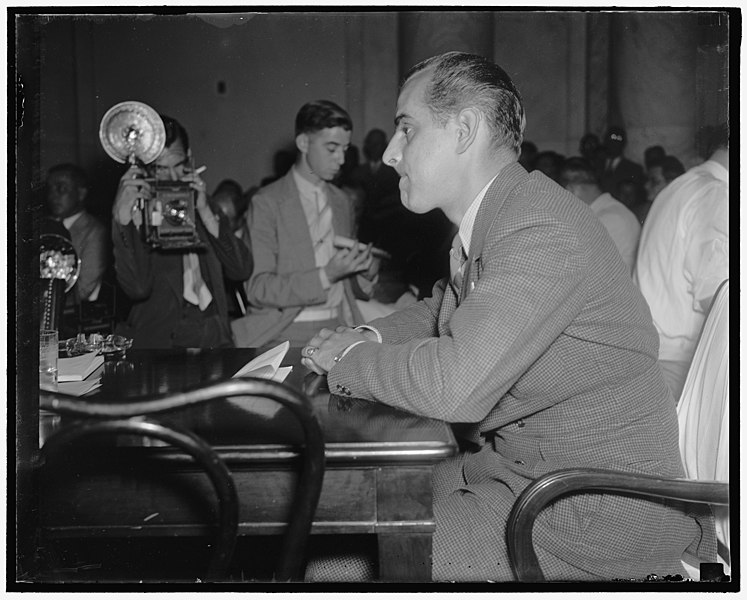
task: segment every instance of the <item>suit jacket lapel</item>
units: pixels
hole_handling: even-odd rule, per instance
[[[345,222],[345,217],[348,213],[343,203],[347,201],[343,194],[337,194],[330,184],[327,184],[325,190],[328,202],[329,202],[332,210],[332,215],[333,229],[335,234],[343,235],[347,235],[350,229],[349,224]]]
[[[315,267],[315,258],[311,236],[308,224],[301,200],[298,188],[293,178],[292,169],[283,179],[283,189],[278,200],[280,204],[281,221],[286,225],[293,250],[300,268],[311,269]]]
[[[499,220],[507,199],[515,187],[524,182],[528,177],[528,172],[516,161],[504,167],[487,191],[476,217],[475,224],[471,240],[469,257],[465,264],[460,297],[462,303],[480,278],[482,267],[482,253],[485,241],[490,230],[494,223]]]

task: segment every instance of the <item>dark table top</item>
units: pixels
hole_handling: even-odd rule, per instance
[[[379,403],[332,395],[328,391],[325,377],[314,374],[300,363],[300,348],[291,348],[281,364],[294,366],[285,383],[309,395],[315,408],[323,430],[328,465],[353,461],[368,464],[409,463],[433,463],[451,455],[457,450],[449,424],[410,414]],[[301,428],[288,410],[270,400],[242,397],[216,400],[209,403],[158,415],[158,421],[193,431],[214,447],[223,457],[232,462],[285,456],[302,441]],[[196,349],[130,350],[124,360],[106,360],[103,366],[102,386],[88,398],[97,402],[124,402],[152,395],[186,390],[206,383],[228,379],[259,353],[251,348],[231,349]],[[40,419],[40,441],[67,422],[65,418],[43,413]],[[161,442],[128,438],[118,440],[118,445],[155,447],[162,446]]]

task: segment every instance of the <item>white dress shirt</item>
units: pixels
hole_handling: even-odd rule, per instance
[[[591,209],[607,230],[632,274],[635,267],[637,250],[641,231],[641,227],[635,215],[623,204],[608,193],[604,193],[599,196],[589,205]]]
[[[654,201],[642,230],[637,259],[635,278],[650,307],[654,323],[660,335],[660,359],[668,361],[691,361],[710,301],[720,283],[729,277],[729,237],[728,170],[717,162],[710,160],[691,169],[664,188]]]
[[[316,305],[303,310],[295,320],[304,320],[307,316],[303,313],[315,314],[320,309],[324,310],[328,309],[332,310],[340,307],[344,296],[344,290],[342,280],[331,284],[324,268],[336,251],[333,245],[334,231],[331,222],[331,209],[325,190],[327,183],[317,186],[302,177],[294,166],[292,173],[300,195],[302,205],[310,230],[314,247],[315,260],[323,288],[327,291],[327,300],[324,304]],[[325,208],[328,212],[329,224],[328,235],[315,235],[320,215]]]

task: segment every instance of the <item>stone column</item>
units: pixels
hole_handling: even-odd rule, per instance
[[[413,65],[426,58],[449,51],[464,51],[493,58],[493,13],[474,11],[424,11],[422,12],[401,12],[399,17],[400,37],[400,74],[404,75]]]
[[[620,122],[607,125],[622,125],[627,131],[629,140],[625,153],[628,158],[642,164],[644,150],[651,145],[662,145],[667,153],[678,157],[686,167],[698,161],[695,144],[696,134],[696,114],[697,13],[643,11],[618,13],[612,17],[610,62],[612,93],[615,97],[611,101]]]

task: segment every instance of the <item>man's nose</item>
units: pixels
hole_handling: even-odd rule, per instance
[[[401,153],[399,145],[393,137],[390,141],[382,157],[384,164],[388,165],[392,167],[396,168],[399,163],[401,159]]]

